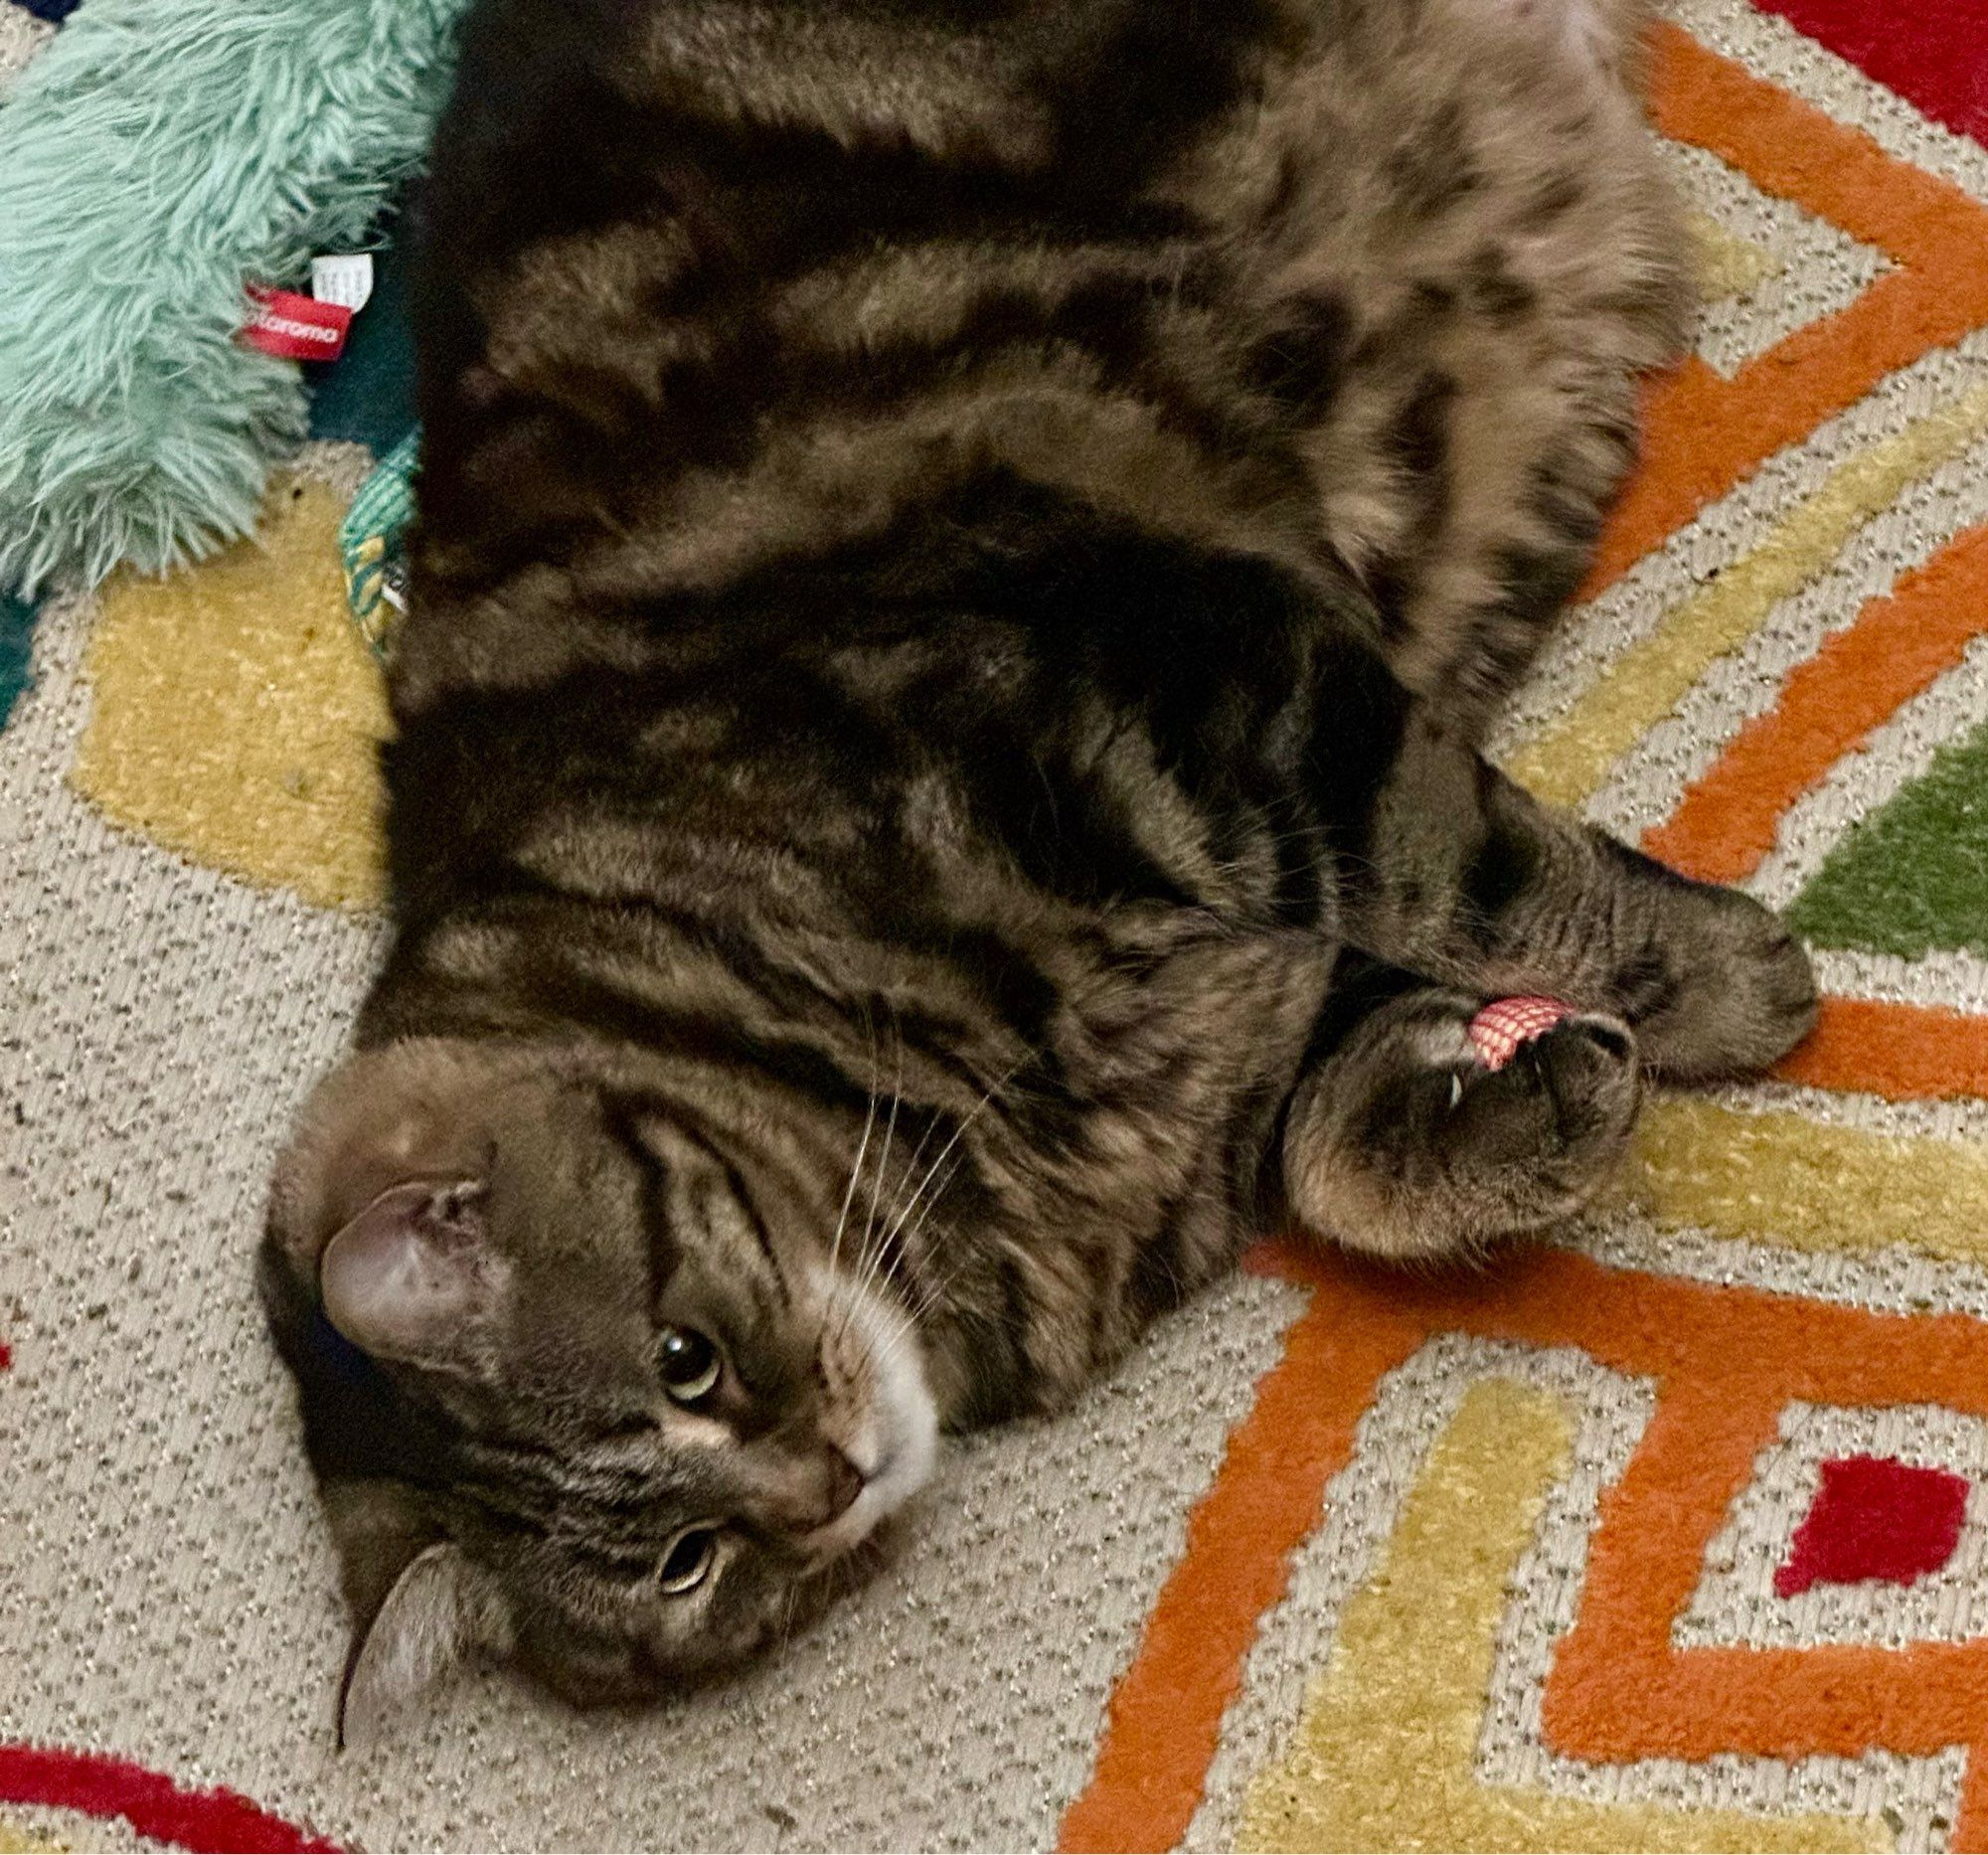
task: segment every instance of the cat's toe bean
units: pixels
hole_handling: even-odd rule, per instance
[[[1635,1036],[1621,1020],[1598,1014],[1583,1014],[1569,1018],[1539,1039],[1533,1049],[1552,1100],[1556,1132],[1563,1152],[1588,1157],[1612,1149],[1625,1139],[1641,1096]]]

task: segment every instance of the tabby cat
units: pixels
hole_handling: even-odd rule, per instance
[[[1283,1220],[1388,1259],[1466,1254],[1577,1207],[1622,1148],[1644,1082],[1753,1072],[1797,1042],[1814,1015],[1806,956],[1752,901],[1678,879],[1602,834],[1540,808],[1479,757],[1481,736],[1574,586],[1633,445],[1637,375],[1677,352],[1689,319],[1681,238],[1640,113],[1635,0],[480,0],[426,185],[415,296],[425,467],[385,767],[396,937],[343,1065],[310,1101],[273,1185],[261,1275],[359,1622],[343,1705],[356,1726],[470,1654],[512,1659],[578,1702],[663,1693],[743,1662],[841,1588],[932,1466],[938,1433],[1064,1407],[1157,1314],[1229,1266],[1245,1238]],[[1476,1061],[1466,1026],[1488,996],[1551,993],[1575,1013],[1496,1072]]]

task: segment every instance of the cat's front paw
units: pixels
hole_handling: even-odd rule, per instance
[[[1626,1146],[1642,1094],[1636,1040],[1626,1023],[1597,1013],[1569,1013],[1540,1034],[1522,1038],[1493,1066],[1470,1035],[1476,1003],[1446,994],[1437,1005],[1447,1022],[1416,1013],[1410,1034],[1373,1041],[1363,1063],[1324,1068],[1299,1087],[1286,1132],[1285,1173],[1291,1206],[1301,1224],[1354,1250],[1396,1261],[1423,1261],[1476,1253],[1500,1239],[1547,1226],[1574,1212],[1593,1195]]]
[[[1500,1069],[1469,1073],[1451,1086],[1457,1099],[1444,1135],[1452,1176],[1476,1198],[1479,1226],[1494,1233],[1535,1228],[1570,1214],[1588,1198],[1625,1148],[1640,1103],[1641,1085],[1636,1038],[1621,1020],[1598,1014],[1572,1014],[1520,1047]]]
[[[1636,1024],[1649,1068],[1668,1081],[1705,1082],[1756,1074],[1769,1068],[1807,1036],[1816,1023],[1818,1004],[1813,968],[1807,950],[1770,910],[1738,891],[1696,886],[1668,948],[1669,992]]]

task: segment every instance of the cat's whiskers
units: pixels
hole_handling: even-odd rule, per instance
[[[876,1282],[888,1260],[890,1248],[891,1229],[880,1227],[866,1242],[853,1266],[845,1271],[837,1287],[835,1310],[839,1317],[829,1337],[831,1342],[838,1341],[845,1335],[856,1316],[866,1293]]]
[[[875,1368],[880,1374],[889,1370],[904,1352],[907,1341],[914,1337],[916,1330],[915,1323],[906,1318],[876,1350],[874,1357]]]
[[[925,1191],[961,1139],[979,1117],[1037,1053],[1031,1050],[982,1095],[980,1099],[962,1119],[937,1154],[887,1234],[885,1239],[886,1245],[900,1233]]]
[[[953,1162],[944,1180],[932,1194],[918,1214],[916,1223],[905,1234],[902,1247],[905,1252],[912,1252],[951,1180],[966,1159],[962,1153]],[[923,1317],[958,1277],[958,1265],[938,1277],[918,1283],[918,1293],[911,1304],[911,1318],[915,1321]]]
[[[892,1223],[884,1232],[866,1265],[854,1273],[844,1300],[843,1318],[833,1337],[839,1342],[861,1298],[873,1282],[884,1260],[963,1136],[1038,1053],[1031,1049],[990,1086],[954,1129],[900,1210],[895,1209]],[[931,1194],[910,1235],[916,1239],[942,1195],[946,1184],[964,1161],[963,1153],[937,1190]],[[908,1330],[935,1303],[936,1295],[951,1285],[950,1277],[920,1305],[919,1313],[908,1322]],[[921,1139],[917,1150],[921,1152],[925,1141]]]
[[[839,1344],[854,1313],[860,1294],[874,1276],[881,1246],[872,1247],[903,1096],[905,1043],[900,1029],[898,1066],[883,1149],[873,1177],[873,1190],[863,1245],[847,1280],[855,1285],[845,1287],[844,1281],[832,1277],[830,1315],[841,1314],[832,1331],[824,1320],[825,1344]],[[831,1256],[831,1271],[836,1260]]]
[[[895,1137],[895,1130],[903,1102],[904,1065],[904,1047],[901,1034],[898,1067],[893,1089],[884,1144],[875,1172],[869,1212],[866,1223],[865,1250],[869,1248],[871,1238],[878,1226],[878,1217]]]
[[[877,1349],[872,1362],[880,1369],[895,1357],[902,1339],[916,1332],[924,1319],[956,1284],[964,1273],[965,1258],[954,1260],[949,1266],[915,1279],[914,1291],[901,1299],[892,1310],[898,1323],[888,1342]]]
[[[784,1649],[791,1638],[799,1610],[802,1588],[800,1580],[795,1580],[788,1583],[783,1595],[782,1615],[775,1633],[777,1648]]]
[[[843,1238],[877,1116],[878,1100],[875,1082],[876,1054],[874,1027],[870,1027],[873,1081],[870,1090],[865,1123],[842,1203],[832,1242],[828,1265],[831,1280],[833,1281]]]

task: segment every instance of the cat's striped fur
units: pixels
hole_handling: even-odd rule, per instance
[[[1682,339],[1681,248],[1634,98],[1635,0],[482,0],[434,155],[418,302],[425,449],[414,584],[385,758],[398,936],[346,1066],[314,1101],[274,1190],[264,1277],[363,1624],[354,1693],[387,1696],[469,1644],[509,1650],[576,1697],[648,1691],[744,1657],[815,1601],[929,1462],[929,1429],[1056,1409],[1277,1217],[1389,1256],[1439,1256],[1575,1206],[1622,1144],[1645,1073],[1700,1079],[1762,1066],[1804,1033],[1813,1009],[1804,956],[1751,902],[1684,882],[1523,796],[1478,757],[1480,733],[1574,584],[1632,443],[1635,379]],[[1555,993],[1580,1012],[1496,1075],[1474,1063],[1463,1027],[1486,995]],[[703,1336],[722,1362],[711,1390],[670,1398],[657,1334]]]

